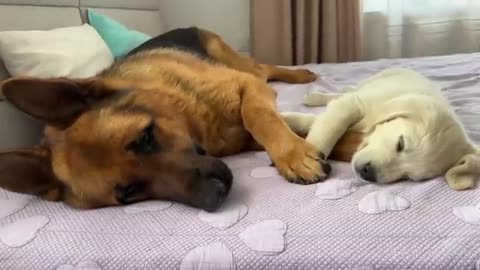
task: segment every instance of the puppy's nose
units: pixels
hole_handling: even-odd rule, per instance
[[[376,171],[374,166],[369,162],[364,165],[358,171],[360,175],[362,178],[363,179],[370,182],[376,182],[377,180],[376,175]]]

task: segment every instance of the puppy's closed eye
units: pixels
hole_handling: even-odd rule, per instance
[[[403,151],[404,149],[404,140],[403,136],[404,135],[400,136],[396,146],[396,151],[399,153]]]

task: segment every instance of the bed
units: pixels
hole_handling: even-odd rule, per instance
[[[387,186],[366,185],[355,181],[349,164],[334,161],[330,179],[322,183],[306,186],[291,184],[283,180],[270,165],[269,157],[263,152],[252,152],[224,158],[234,173],[234,185],[227,201],[217,213],[209,213],[180,204],[166,201],[149,201],[127,206],[83,211],[72,209],[62,203],[45,202],[33,197],[15,194],[0,189],[0,269],[182,269],[398,269],[480,269],[480,188],[459,192],[450,189],[442,177],[419,183],[403,182]],[[321,112],[323,108],[310,109],[301,105],[303,95],[309,91],[337,92],[387,67],[405,67],[415,69],[440,84],[475,142],[480,143],[480,53],[411,59],[399,59],[340,64],[305,65],[321,76],[316,82],[305,85],[289,85],[281,83],[271,83],[278,94],[278,105],[281,111]]]

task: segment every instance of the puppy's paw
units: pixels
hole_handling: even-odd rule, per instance
[[[309,70],[305,69],[296,69],[298,70],[293,70],[294,74],[291,83],[303,84],[315,81],[317,79],[317,75]]]
[[[320,153],[311,145],[298,137],[295,143],[291,144],[288,149],[281,149],[281,154],[276,156],[272,155],[273,162],[282,176],[289,182],[301,184],[313,184],[325,180],[328,176],[331,170],[331,166],[324,160],[324,156]]]
[[[324,93],[318,92],[314,92],[312,93],[307,94],[304,96],[303,103],[304,105],[310,107],[324,106],[326,105],[331,101],[332,97],[329,95]]]
[[[461,176],[457,176],[457,178],[448,180],[447,182],[451,188],[458,191],[463,190],[469,189],[474,187],[475,185],[475,180],[471,177],[466,176],[462,177]]]

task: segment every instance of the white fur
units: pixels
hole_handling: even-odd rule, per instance
[[[477,161],[478,152],[469,139],[446,99],[442,95],[438,86],[417,72],[406,69],[387,69],[375,75],[358,85],[355,90],[335,97],[330,94],[314,93],[305,96],[304,103],[313,106],[327,105],[326,112],[319,115],[296,113],[282,113],[283,117],[293,130],[301,134],[307,134],[306,140],[313,144],[323,153],[328,156],[339,139],[348,129],[364,133],[365,138],[351,161],[355,170],[359,171],[369,161],[375,169],[378,183],[387,183],[406,178],[413,180],[422,180],[444,175],[451,169],[446,179],[453,189],[463,189],[473,187],[475,175],[480,171],[471,168],[476,166],[465,166],[465,160]],[[404,137],[404,151],[396,151],[400,136]]]

